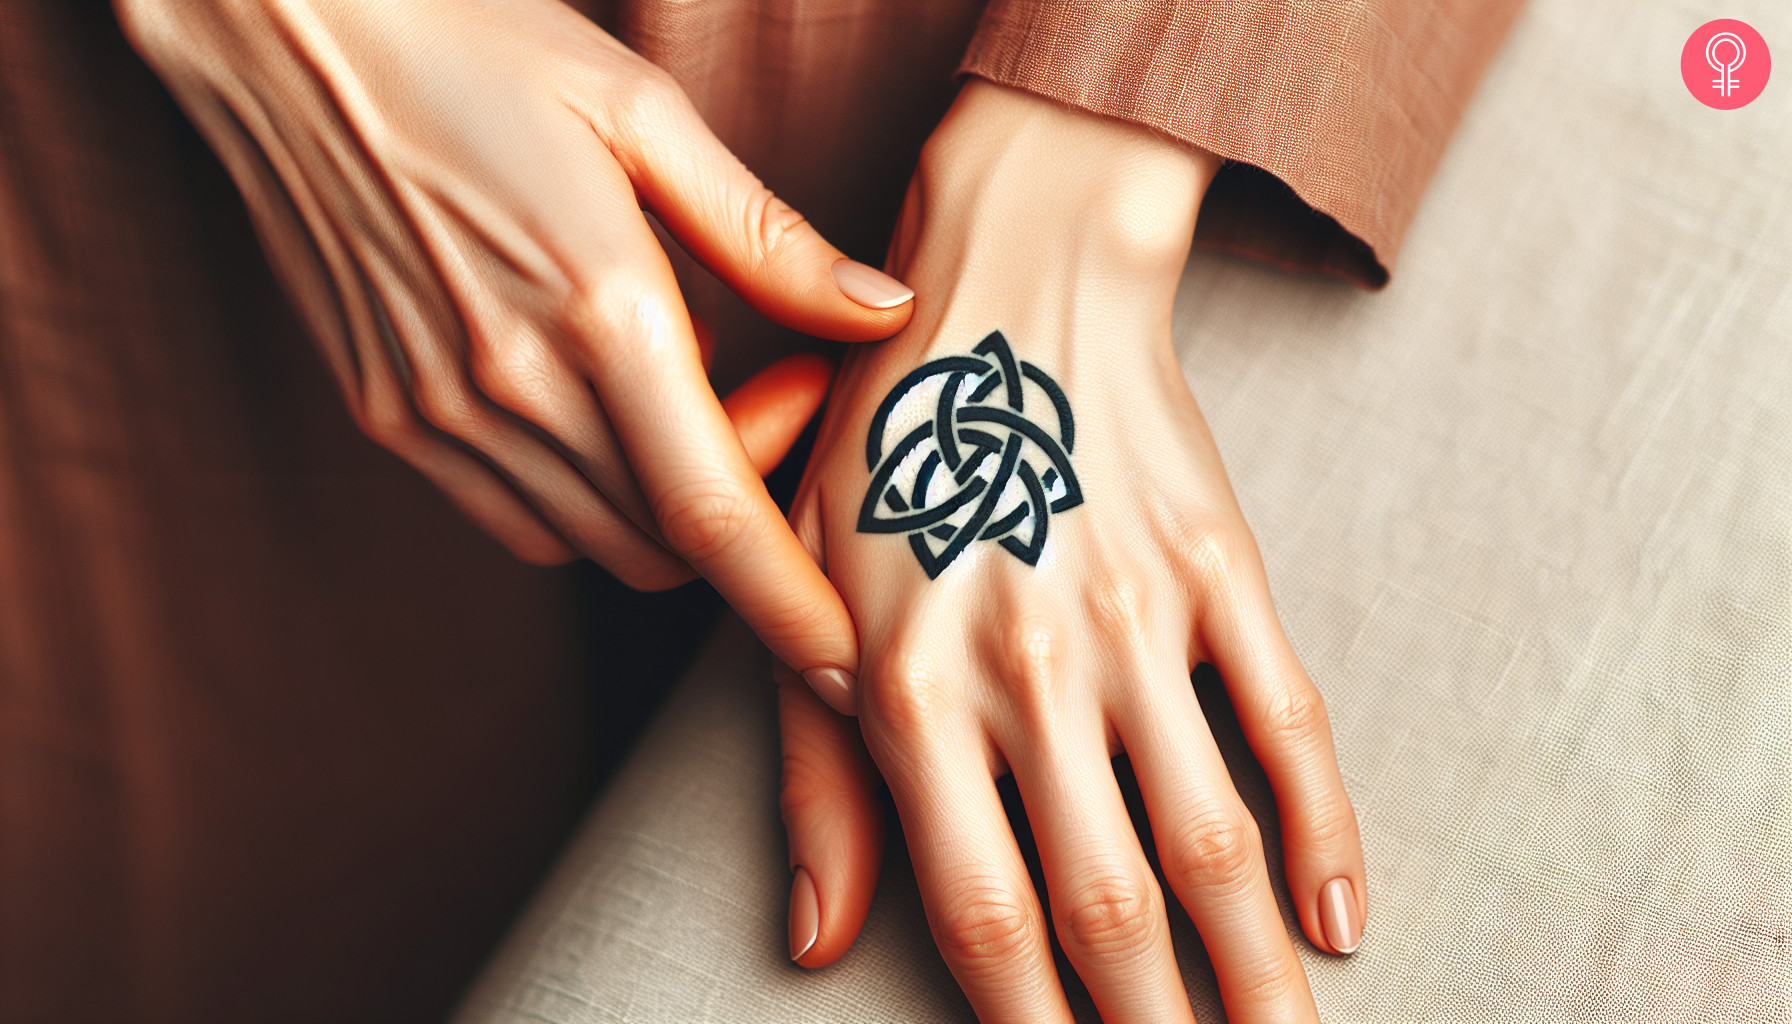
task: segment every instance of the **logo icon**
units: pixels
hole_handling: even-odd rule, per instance
[[[1681,66],[1683,81],[1693,96],[1708,107],[1727,110],[1745,106],[1760,95],[1770,75],[1771,57],[1764,39],[1747,23],[1732,19],[1719,19],[1707,23],[1693,32],[1683,48]]]

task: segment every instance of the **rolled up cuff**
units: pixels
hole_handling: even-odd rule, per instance
[[[1324,3],[1304,0],[1160,0],[1156,2],[1105,2],[1101,0],[991,0],[958,71],[1045,96],[1102,115],[1132,121],[1214,153],[1227,161],[1205,197],[1196,241],[1296,270],[1331,273],[1372,289],[1385,285],[1426,186],[1484,69],[1523,0],[1387,0]]]

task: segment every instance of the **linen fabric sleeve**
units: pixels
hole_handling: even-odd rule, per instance
[[[991,0],[958,70],[1094,112],[1134,122],[1208,150],[1227,160],[1206,197],[1196,232],[1197,244],[1226,249],[1292,269],[1333,274],[1373,289],[1385,284],[1427,184],[1485,67],[1509,28],[1523,0]]]

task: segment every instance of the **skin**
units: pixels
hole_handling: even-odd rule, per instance
[[[1049,950],[1054,934],[1108,1021],[1193,1019],[1169,940],[1165,901],[1174,897],[1189,912],[1211,954],[1229,1016],[1239,1021],[1316,1021],[1313,998],[1271,891],[1258,828],[1233,787],[1189,682],[1195,663],[1215,663],[1274,788],[1282,820],[1287,881],[1307,938],[1330,952],[1318,915],[1321,886],[1347,877],[1365,916],[1367,893],[1357,824],[1336,765],[1324,704],[1280,629],[1258,552],[1171,347],[1171,310],[1203,193],[1220,161],[1146,131],[973,80],[928,144],[899,226],[890,264],[920,295],[913,323],[895,340],[852,351],[843,367],[791,519],[854,613],[863,650],[856,725],[819,704],[788,671],[780,673],[785,747],[784,808],[793,864],[807,868],[819,891],[821,935],[799,962],[814,968],[839,957],[861,926],[876,874],[881,822],[873,764],[894,797],[936,941],[982,1022],[1072,1020]],[[992,328],[1062,385],[1076,414],[1075,464],[1086,502],[1051,518],[1049,539],[1035,568],[989,542],[974,543],[931,582],[900,535],[858,533],[854,527],[869,479],[864,445],[873,410],[903,374],[934,357],[967,353]],[[1047,893],[1034,893],[992,780],[1012,771],[1040,848]],[[1108,758],[1128,752],[1142,790],[1169,891],[1158,885],[1127,814]]]
[[[795,538],[760,480],[820,403],[826,377],[809,356],[771,367],[726,404],[709,387],[697,333],[644,207],[688,250],[765,316],[811,335],[843,341],[884,339],[906,324],[913,303],[870,309],[840,291],[831,269],[845,258],[717,142],[672,79],[557,0],[469,0],[431,5],[427,18],[407,4],[330,0],[117,0],[121,25],[234,175],[275,270],[308,325],[362,430],[427,476],[477,524],[526,561],[550,565],[587,555],[636,588],[657,589],[705,575],[787,664],[834,681],[829,698],[841,703],[858,662],[855,632],[843,603]]]
[[[881,853],[879,773],[895,795],[937,940],[984,1021],[1070,1019],[1046,944],[1054,931],[1109,1020],[1188,1019],[1158,889],[1126,818],[1106,757],[1122,748],[1133,757],[1171,885],[1209,943],[1229,1010],[1241,1019],[1314,1019],[1311,997],[1270,895],[1255,826],[1230,786],[1187,682],[1196,660],[1217,663],[1278,794],[1291,888],[1307,935],[1324,948],[1315,895],[1326,879],[1348,877],[1366,911],[1357,829],[1336,771],[1324,709],[1277,625],[1258,555],[1169,345],[1169,310],[1214,158],[1123,125],[973,82],[927,148],[890,261],[928,297],[919,307],[867,308],[840,292],[830,272],[841,256],[721,147],[668,77],[554,0],[463,0],[418,19],[407,5],[328,0],[116,0],[123,26],[238,181],[272,262],[365,431],[425,474],[474,520],[525,560],[549,564],[585,554],[640,588],[706,575],[778,656],[786,755],[784,805],[793,858],[817,880],[822,932],[801,962],[816,967],[844,952],[864,920]],[[867,475],[861,456],[870,412],[902,373],[936,355],[961,353],[994,328],[1062,384],[1076,410],[1085,505],[1058,517],[1037,568],[983,543],[930,583],[900,537],[854,532]],[[902,335],[847,361],[789,528],[759,483],[819,402],[829,367],[809,356],[778,363],[721,401],[705,378],[706,337],[689,316],[643,209],[763,315],[813,335],[850,342]],[[1032,892],[990,781],[1012,769],[1041,844],[1052,914]],[[827,690],[842,717],[801,682],[821,670],[857,674],[862,643],[868,670],[848,691]]]

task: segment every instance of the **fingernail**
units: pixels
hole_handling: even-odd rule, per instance
[[[1361,925],[1357,918],[1357,904],[1352,884],[1347,878],[1336,878],[1325,884],[1320,894],[1319,915],[1326,940],[1337,953],[1346,954],[1353,953],[1361,942]]]
[[[790,955],[793,961],[799,960],[817,942],[819,927],[819,907],[816,887],[806,868],[798,866],[794,875],[788,911]]]
[[[890,276],[870,266],[848,259],[842,259],[831,265],[832,276],[841,292],[856,303],[874,309],[889,309],[906,303],[914,297],[914,291]]]
[[[856,703],[854,693],[856,681],[852,675],[836,668],[817,668],[804,672],[804,678],[814,691],[837,712],[849,716],[855,714]]]

